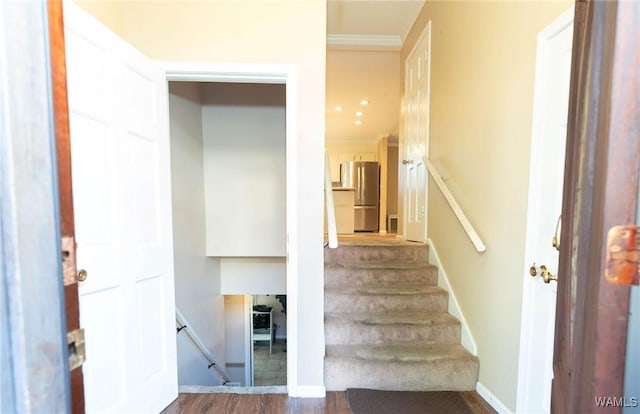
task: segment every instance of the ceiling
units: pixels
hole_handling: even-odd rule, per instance
[[[327,30],[328,36],[326,110],[326,140],[331,142],[340,141],[376,142],[382,136],[397,135],[398,129],[400,94],[400,48],[426,0],[385,0],[371,1],[349,0],[329,0],[327,8]],[[364,107],[359,103],[365,98],[370,103]],[[342,111],[336,111],[336,106],[342,106]],[[357,111],[362,112],[362,116],[356,116]],[[359,118],[362,124],[355,124]]]

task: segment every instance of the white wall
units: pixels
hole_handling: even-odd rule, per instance
[[[285,255],[286,210],[285,111],[285,85],[272,84],[205,83],[203,87],[202,125],[204,145],[207,254],[213,256],[269,257]]]
[[[239,257],[233,258],[221,258],[221,293],[227,295],[250,294],[250,295],[265,294],[286,294],[286,263],[285,258],[275,258],[263,257],[251,258]]]
[[[224,298],[225,322],[225,332],[226,350],[225,354],[226,362],[225,364],[227,373],[234,382],[240,382],[242,386],[247,386],[245,375],[245,364],[250,362],[245,360],[246,345],[248,341],[245,330],[245,299],[243,295],[226,295]]]
[[[171,82],[169,88],[172,183],[173,228],[176,304],[190,324],[189,329],[197,333],[219,363],[224,362],[224,302],[219,290],[220,282],[220,259],[206,257],[205,250],[204,171],[202,149],[202,123],[199,86],[195,83]],[[178,335],[178,377],[179,385],[219,385],[218,377],[211,371],[207,369],[207,362],[184,332]]]

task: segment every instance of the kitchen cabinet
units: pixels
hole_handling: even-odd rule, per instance
[[[337,234],[354,234],[354,220],[355,222],[354,210],[355,190],[352,188],[343,188],[339,187],[333,189],[333,195],[335,211]],[[326,207],[325,210],[325,233],[328,232],[327,228]]]
[[[372,151],[333,151],[329,152],[331,175],[331,181],[337,182],[341,180],[340,175],[340,166],[343,162],[352,161],[377,161],[377,153]]]

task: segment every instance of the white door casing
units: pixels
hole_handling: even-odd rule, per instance
[[[431,24],[430,20],[405,62],[404,115],[404,130],[400,140],[403,155],[401,171],[404,175],[403,184],[404,202],[403,226],[405,239],[426,243],[427,235],[428,172],[424,161],[429,155],[430,82],[430,60]]]
[[[298,97],[299,93],[297,69],[295,65],[287,64],[255,63],[229,63],[168,61],[161,63],[165,66],[166,80],[172,81],[225,82],[254,83],[279,83],[286,84],[286,206],[286,233],[287,323],[287,388],[289,397],[323,398],[325,394],[324,386],[298,384],[298,338],[299,334],[298,327],[298,265],[298,161]],[[246,364],[245,369],[246,378],[252,377],[250,367]],[[251,313],[251,300],[248,295],[248,313]],[[250,343],[250,331],[246,329],[247,334],[246,343]],[[251,358],[247,351],[246,359]]]
[[[165,74],[157,66],[112,33],[70,1],[64,3],[64,9],[75,224],[76,228],[78,269],[87,269],[88,279],[79,284],[80,322],[85,331],[87,361],[83,366],[86,412],[159,412],[177,397],[177,375],[173,262],[171,222],[170,175],[167,96]]]
[[[540,276],[534,278],[529,275],[529,269],[534,263],[537,268],[544,264],[552,274],[557,274],[559,252],[551,245],[561,211],[566,140],[573,27],[573,8],[563,14],[539,34],[536,67],[535,89],[528,205],[523,293],[523,303],[516,412],[549,413],[551,397],[551,382],[553,378],[553,355],[557,282],[545,284]]]

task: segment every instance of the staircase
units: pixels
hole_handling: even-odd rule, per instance
[[[460,345],[460,322],[447,312],[448,293],[437,286],[437,267],[428,264],[428,249],[426,245],[385,237],[355,237],[341,241],[338,249],[325,249],[325,384],[328,391],[336,391],[348,388],[367,388],[387,390],[451,390],[460,391],[475,390],[478,371],[478,359]]]

